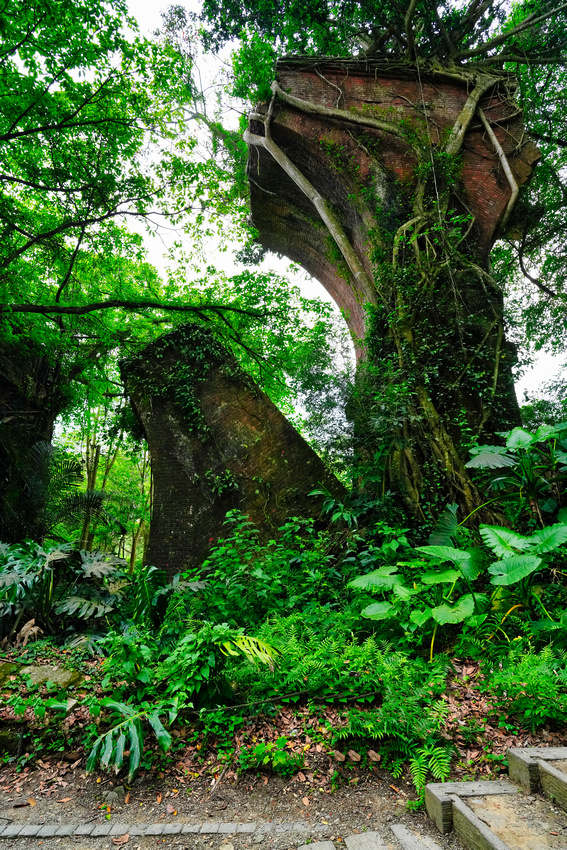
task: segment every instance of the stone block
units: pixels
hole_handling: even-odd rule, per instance
[[[56,834],[57,837],[62,836],[69,836],[74,834],[79,824],[63,824],[58,827]]]
[[[345,843],[347,850],[388,850],[387,846],[384,842],[379,833],[374,831],[360,834],[354,834],[345,838]]]

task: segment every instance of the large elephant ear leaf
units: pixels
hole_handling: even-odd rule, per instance
[[[458,528],[457,515],[458,505],[455,503],[447,506],[439,518],[436,527],[429,537],[427,542],[432,546],[451,546],[452,542],[452,538]]]
[[[518,461],[510,455],[505,454],[505,450],[493,451],[485,451],[480,452],[470,459],[464,466],[468,468],[496,469],[515,466]],[[491,449],[494,447],[482,447],[486,449]]]
[[[531,540],[504,527],[481,525],[479,530],[484,543],[497,555],[504,558],[512,556],[516,554],[517,550],[524,551],[531,547]]]
[[[467,594],[459,599],[457,603],[453,605],[446,603],[433,608],[431,614],[434,620],[440,625],[451,623],[453,624],[462,622],[474,613],[475,605],[473,594]]]
[[[506,441],[506,447],[512,450],[523,449],[527,449],[537,441],[536,435],[520,427],[515,427],[509,434]]]
[[[380,588],[392,588],[395,584],[400,584],[402,580],[400,576],[396,573],[397,565],[386,565],[362,576],[357,577],[348,583],[348,587],[365,590],[375,587]]]
[[[533,534],[530,539],[531,544],[530,552],[534,554],[544,554],[554,550],[567,541],[567,523],[558,523],[538,531]]]
[[[363,617],[376,620],[381,620],[389,617],[394,607],[390,602],[378,602],[370,605],[363,609],[361,613]]]
[[[445,562],[449,561],[455,564],[460,564],[470,559],[470,553],[450,546],[432,545],[428,545],[426,546],[419,546],[415,548],[419,551],[422,552],[428,556],[439,560]]]
[[[536,570],[542,564],[542,559],[534,555],[515,555],[494,563],[489,566],[488,571],[493,577],[491,583],[497,586],[510,586],[525,578]]]

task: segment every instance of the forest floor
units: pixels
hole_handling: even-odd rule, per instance
[[[200,732],[197,726],[174,724],[172,731],[174,742],[169,753],[161,754],[148,735],[143,767],[130,785],[121,774],[85,773],[87,751],[81,744],[94,720],[80,702],[69,711],[64,722],[65,743],[60,736],[42,748],[39,733],[41,725],[30,708],[17,717],[15,691],[20,677],[10,677],[0,708],[0,725],[13,727],[27,724],[32,733],[22,740],[29,751],[19,752],[0,766],[0,824],[176,824],[256,824],[249,834],[213,834],[130,837],[128,832],[100,838],[55,838],[46,843],[76,850],[97,850],[122,844],[143,850],[160,846],[243,850],[261,845],[276,850],[293,850],[308,839],[341,841],[351,833],[377,830],[389,835],[388,824],[399,820],[431,837],[445,849],[460,847],[456,838],[439,836],[428,822],[424,810],[412,811],[406,805],[417,796],[406,766],[394,777],[383,766],[378,742],[332,740],[332,731],[345,723],[345,706],[302,704],[280,706],[271,714],[260,714],[234,725],[234,731]],[[452,659],[454,674],[448,678],[446,695],[448,711],[443,734],[456,748],[450,779],[495,779],[505,770],[506,749],[513,746],[567,746],[567,728],[544,728],[532,733],[523,730],[478,687],[479,668],[477,663]],[[284,737],[289,754],[303,757],[302,767],[284,778],[262,767],[243,771],[237,753]],[[3,846],[37,846],[42,842],[32,838],[3,841]],[[79,697],[88,682],[82,681],[71,695]]]

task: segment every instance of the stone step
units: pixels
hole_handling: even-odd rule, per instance
[[[297,850],[340,850],[340,847],[344,847],[348,850],[395,850],[433,850],[442,850],[429,836],[419,835],[414,831],[401,824],[395,824],[390,827],[392,835],[389,840],[382,838],[380,833],[375,831],[347,836],[339,847],[330,840],[301,845]]]
[[[512,748],[508,750],[508,761],[510,778],[530,794],[534,794],[540,792],[567,810],[567,747],[550,747],[548,748]]]
[[[567,748],[516,748],[508,751],[510,780],[466,782],[431,783],[426,787],[425,796],[427,812],[440,831],[445,834],[454,830],[467,850],[536,850],[541,847],[557,850],[567,850],[567,814],[562,810],[567,808]],[[534,796],[542,792],[546,797]]]

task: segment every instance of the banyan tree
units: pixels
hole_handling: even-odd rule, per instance
[[[204,11],[213,44],[245,31],[248,54],[269,43],[288,53],[277,61],[269,95],[250,112],[247,132],[251,216],[260,244],[297,262],[324,285],[343,312],[354,340],[360,369],[360,403],[353,416],[365,451],[372,456],[378,446],[385,459],[385,486],[395,489],[418,518],[426,513],[434,492],[459,503],[466,514],[480,505],[480,496],[464,464],[472,441],[490,442],[496,433],[520,423],[512,376],[516,350],[505,338],[502,286],[491,268],[491,247],[514,226],[517,201],[539,157],[517,99],[517,69],[560,60],[565,40],[565,6],[519,4],[508,17],[503,3],[474,0],[467,6],[413,0],[408,4],[374,2],[252,3],[241,9],[228,0],[209,0]]]

